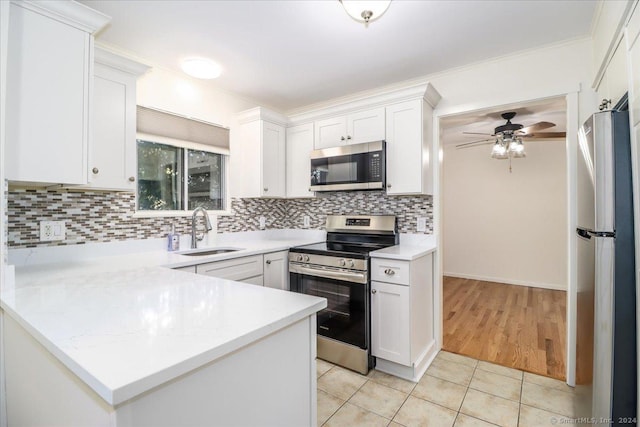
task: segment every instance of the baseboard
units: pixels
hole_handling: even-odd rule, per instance
[[[567,285],[544,283],[530,282],[514,280],[505,278],[481,276],[476,275],[472,275],[461,273],[447,272],[442,273],[444,276],[467,279],[501,283],[513,285],[556,290],[567,291]]]

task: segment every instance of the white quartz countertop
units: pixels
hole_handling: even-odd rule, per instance
[[[435,236],[431,235],[403,235],[400,236],[400,244],[371,252],[370,255],[373,258],[404,260],[410,261],[421,257],[435,251],[437,242]]]
[[[41,253],[35,251],[14,255],[22,261],[17,265],[14,286],[4,286],[0,294],[0,304],[3,310],[29,332],[46,348],[110,404],[114,406],[192,370],[211,362],[310,315],[326,307],[326,299],[163,268],[180,266],[288,249],[293,246],[317,242],[317,238],[295,236],[278,239],[273,238],[239,241],[230,246],[243,248],[236,252],[204,257],[192,257],[156,250],[118,255],[50,258],[55,262],[35,263]],[[79,249],[57,250],[58,255]]]

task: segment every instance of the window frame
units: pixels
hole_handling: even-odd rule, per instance
[[[223,182],[224,184],[223,195],[225,210],[207,210],[209,215],[231,215],[230,205],[231,199],[229,189],[229,180],[230,150],[226,148],[180,140],[146,133],[136,133],[136,153],[137,149],[138,140],[142,140],[147,142],[163,144],[182,149],[187,149],[197,151],[203,151],[222,155]],[[186,217],[192,215],[193,210],[138,210],[138,187],[136,183],[135,196],[135,211],[133,216],[135,218],[179,217]],[[183,179],[183,190],[185,199],[188,199],[188,183],[186,179]],[[188,163],[188,156],[186,152],[183,161],[183,169]],[[136,174],[138,169],[137,155],[136,157]],[[188,169],[185,169],[185,178]]]

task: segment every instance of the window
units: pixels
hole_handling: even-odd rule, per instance
[[[225,210],[225,171],[226,155],[185,146],[157,142],[146,139],[137,139],[138,169],[137,207],[138,211],[191,211],[200,205],[208,210]]]
[[[138,171],[137,200],[137,211],[150,216],[163,215],[180,215],[201,206],[210,211],[221,211],[227,209],[227,181],[226,169],[228,164],[229,146],[229,129],[215,124],[139,105],[136,110],[137,151]]]

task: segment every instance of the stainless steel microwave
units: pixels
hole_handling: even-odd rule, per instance
[[[373,142],[347,145],[311,151],[311,178],[310,187],[311,191],[331,191],[384,189],[385,185],[386,168],[385,151],[386,141],[377,141]]]

